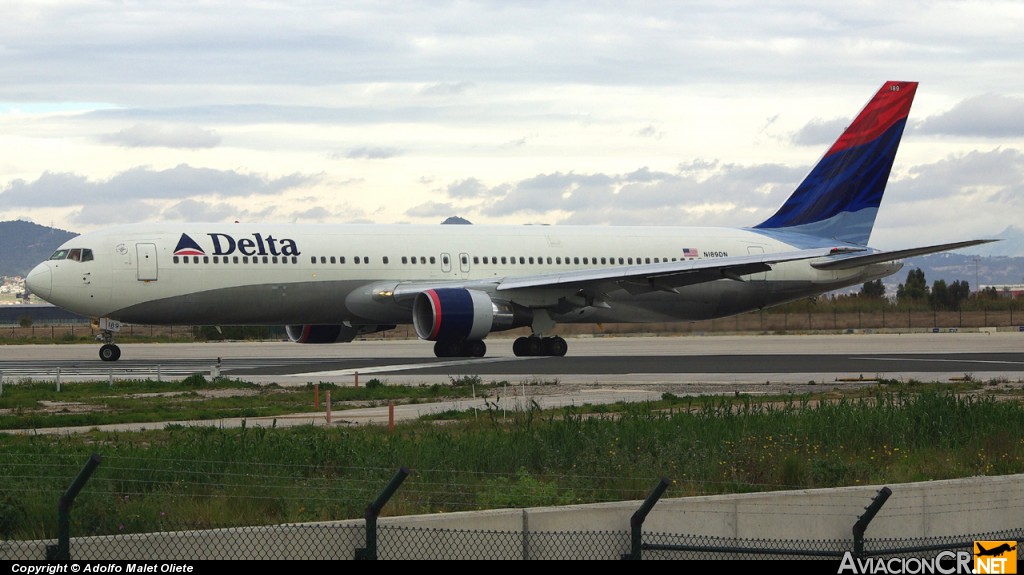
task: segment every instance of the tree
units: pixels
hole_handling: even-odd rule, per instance
[[[899,284],[897,291],[897,299],[901,301],[920,301],[924,299],[928,296],[928,287],[925,280],[925,275],[923,270],[919,268],[909,270],[905,284]]]
[[[940,279],[934,282],[928,295],[928,299],[930,306],[933,310],[943,310],[948,309],[948,305],[950,298],[949,291],[945,282],[946,281]]]
[[[939,279],[934,282],[929,295],[928,300],[931,307],[936,310],[945,310],[954,311],[960,309],[961,303],[970,296],[970,292],[969,283],[958,280],[947,286],[944,280]]]
[[[877,280],[871,281],[864,283],[860,292],[861,297],[876,299],[880,299],[884,297],[885,293],[885,288],[880,278]]]

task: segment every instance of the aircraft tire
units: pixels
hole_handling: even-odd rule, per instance
[[[561,337],[556,336],[554,337],[544,338],[543,343],[543,355],[550,356],[564,356],[567,352],[567,342]]]
[[[111,344],[104,344],[99,351],[99,356],[102,361],[117,361],[121,355],[121,351],[117,345]]]
[[[465,341],[463,345],[464,351],[464,355],[471,357],[484,357],[486,353],[486,345],[484,341],[480,340]]]

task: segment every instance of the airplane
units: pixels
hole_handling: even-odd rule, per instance
[[[981,544],[976,542],[978,551],[975,555],[982,556],[1000,556],[1007,552],[1015,550],[1017,546],[1012,546],[1008,543],[1004,543],[990,549],[985,549]]]
[[[412,324],[419,339],[433,342],[436,357],[484,357],[489,333],[528,327],[531,335],[516,338],[511,348],[515,356],[564,356],[569,344],[551,331],[560,323],[672,322],[705,320],[749,312],[886,277],[900,270],[906,257],[957,249],[997,240],[972,240],[891,251],[874,249],[867,245],[918,85],[917,81],[886,81],[775,214],[757,225],[746,227],[347,224],[150,223],[122,225],[83,234],[66,242],[26,276],[28,290],[54,305],[93,318],[100,331],[100,359],[115,362],[122,354],[113,340],[122,323],[154,325],[284,325],[288,340],[302,344],[349,342],[359,336]]]

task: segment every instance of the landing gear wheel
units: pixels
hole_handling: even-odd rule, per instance
[[[486,344],[481,340],[465,341],[463,345],[465,355],[471,357],[483,357],[486,353]]]
[[[99,356],[102,361],[117,361],[121,355],[121,351],[117,345],[113,344],[103,344],[99,351]]]
[[[543,354],[549,356],[564,356],[567,352],[567,342],[561,337],[556,336],[543,339]]]
[[[544,348],[542,338],[535,336],[529,337],[521,337],[516,339],[513,345],[513,351],[516,356],[541,356]]]
[[[434,345],[434,350],[435,356],[440,358],[447,357],[455,357],[459,355],[461,350],[460,342],[437,340]]]

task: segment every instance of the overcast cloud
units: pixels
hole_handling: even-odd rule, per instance
[[[1022,220],[1024,188],[1024,6],[1016,2],[902,2],[898,11],[886,2],[505,2],[375,2],[145,3],[12,0],[0,23],[0,144],[0,220],[23,218],[81,233],[113,222],[162,221],[439,222],[453,214],[482,223],[753,226],[772,214],[880,85],[887,80],[921,81],[871,243],[885,249],[991,236]]]

